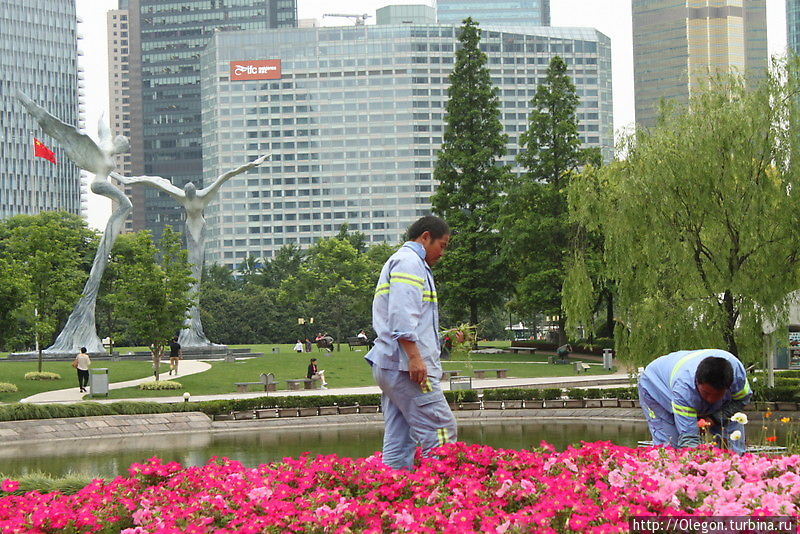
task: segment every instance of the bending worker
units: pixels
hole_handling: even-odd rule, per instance
[[[372,367],[373,376],[382,391],[382,407],[385,423],[383,447],[383,463],[397,469],[412,467],[417,444],[421,445],[424,454],[436,447],[456,440],[456,423],[439,383],[442,373],[440,359],[439,320],[437,296],[431,268],[441,257],[448,243],[450,231],[444,220],[434,216],[424,216],[408,229],[408,241],[388,259],[381,271],[373,302],[373,326],[377,336],[373,347],[365,357]]]
[[[693,351],[677,351],[658,358],[649,364],[639,378],[638,386],[640,402],[655,445],[669,445],[675,447],[695,447],[701,443],[698,421],[704,419],[710,423],[709,431],[716,436],[722,437],[731,449],[738,453],[745,452],[744,425],[729,418],[741,411],[750,400],[752,394],[743,364],[729,352],[717,349],[706,349]],[[738,431],[731,440],[731,434]]]

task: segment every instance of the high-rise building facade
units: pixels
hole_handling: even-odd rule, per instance
[[[78,168],[68,161],[64,152],[50,137],[43,133],[34,120],[14,97],[15,90],[21,90],[37,103],[68,124],[83,127],[80,118],[79,85],[83,84],[78,65],[77,20],[74,0],[3,0],[0,4],[0,219],[19,214],[35,214],[42,211],[62,210],[81,215],[82,207],[81,178]],[[54,150],[58,165],[34,156],[34,136]]]
[[[786,0],[786,12],[787,34],[787,45],[788,49],[796,54],[800,53],[800,0]]]
[[[289,27],[296,27],[296,0],[183,0],[168,2],[161,0],[120,0],[118,17],[119,46],[113,46],[113,12],[109,14],[109,63],[119,66],[120,81],[124,83],[124,65],[128,66],[127,87],[120,87],[120,107],[112,110],[112,117],[119,115],[123,123],[118,133],[129,137],[132,145],[129,171],[133,173],[162,176],[180,188],[190,181],[199,182],[202,178],[202,162],[199,61],[201,52],[214,32]],[[157,239],[166,225],[181,226],[182,211],[169,197],[150,188],[134,188],[132,229],[150,229]],[[127,46],[122,46],[123,16],[127,18]],[[131,117],[129,130],[125,130],[124,116]]]
[[[470,17],[480,23],[481,27],[494,26],[550,26],[550,0],[437,0],[436,5],[438,22],[444,24],[453,24],[460,25],[465,18]]]
[[[204,174],[206,184],[222,173],[262,154],[272,154],[271,160],[225,183],[218,200],[205,210],[208,223],[207,260],[235,268],[248,256],[270,259],[281,246],[293,242],[304,249],[321,238],[334,235],[345,221],[350,229],[365,233],[369,242],[397,243],[410,222],[430,211],[430,198],[436,187],[432,170],[442,141],[449,75],[454,65],[457,25],[383,25],[217,33],[202,55],[202,87]],[[538,27],[526,34],[484,30],[480,46],[486,51],[493,83],[500,91],[502,121],[509,138],[509,153],[504,162],[513,164],[519,149],[519,136],[527,129],[530,100],[545,76],[549,61],[556,53],[566,60],[580,99],[578,114],[580,135],[584,147],[600,147],[609,159],[613,148],[613,128],[610,39],[594,29]]]
[[[437,21],[436,14],[436,10],[432,7],[425,5],[389,5],[376,10],[376,24],[381,25],[404,24],[435,24]]]
[[[691,92],[705,85],[711,76],[721,73],[737,73],[746,77],[748,83],[756,83],[765,77],[768,61],[766,22],[766,0],[632,0],[632,12],[635,104],[636,123],[647,128],[655,124],[658,114],[659,102],[663,99],[687,102]]]

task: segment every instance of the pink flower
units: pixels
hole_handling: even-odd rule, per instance
[[[20,482],[8,479],[4,479],[0,485],[0,489],[5,492],[13,492],[18,490]]]

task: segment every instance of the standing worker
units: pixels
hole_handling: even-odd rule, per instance
[[[743,424],[730,418],[741,411],[750,400],[752,394],[743,364],[729,352],[717,348],[691,351],[677,351],[658,358],[649,364],[639,378],[639,398],[655,445],[668,445],[680,448],[698,446],[701,442],[698,422],[704,419],[709,424],[711,433],[722,438],[736,453],[743,453],[746,449]]]
[[[425,216],[415,222],[408,230],[408,241],[386,261],[382,269],[377,285],[373,302],[373,328],[377,335],[373,347],[365,357],[372,367],[373,376],[382,391],[382,407],[385,423],[383,447],[383,462],[394,469],[411,468],[417,444],[421,445],[424,456],[435,447],[457,440],[456,422],[440,386],[442,371],[440,360],[439,317],[436,290],[431,268],[441,257],[449,241],[450,229],[444,220],[434,216]]]

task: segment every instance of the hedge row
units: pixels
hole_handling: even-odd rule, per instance
[[[37,404],[19,403],[0,405],[0,421],[78,417],[109,415],[127,415],[195,411],[200,411],[210,416],[248,410],[275,408],[294,408],[328,406],[379,405],[381,401],[380,394],[364,395],[337,395],[264,397],[241,399],[233,399],[172,404],[142,401],[136,402],[117,402],[105,404],[94,402],[82,402],[68,405],[56,404]],[[505,388],[484,390],[483,400],[551,400],[560,398],[565,395],[561,389]],[[566,396],[575,399],[613,398],[624,399],[638,399],[638,393],[635,387],[598,389],[567,389]],[[762,388],[755,390],[754,401],[789,402],[800,402],[800,395],[796,386],[778,386],[773,388]],[[448,402],[474,402],[479,399],[475,390],[445,391]]]

